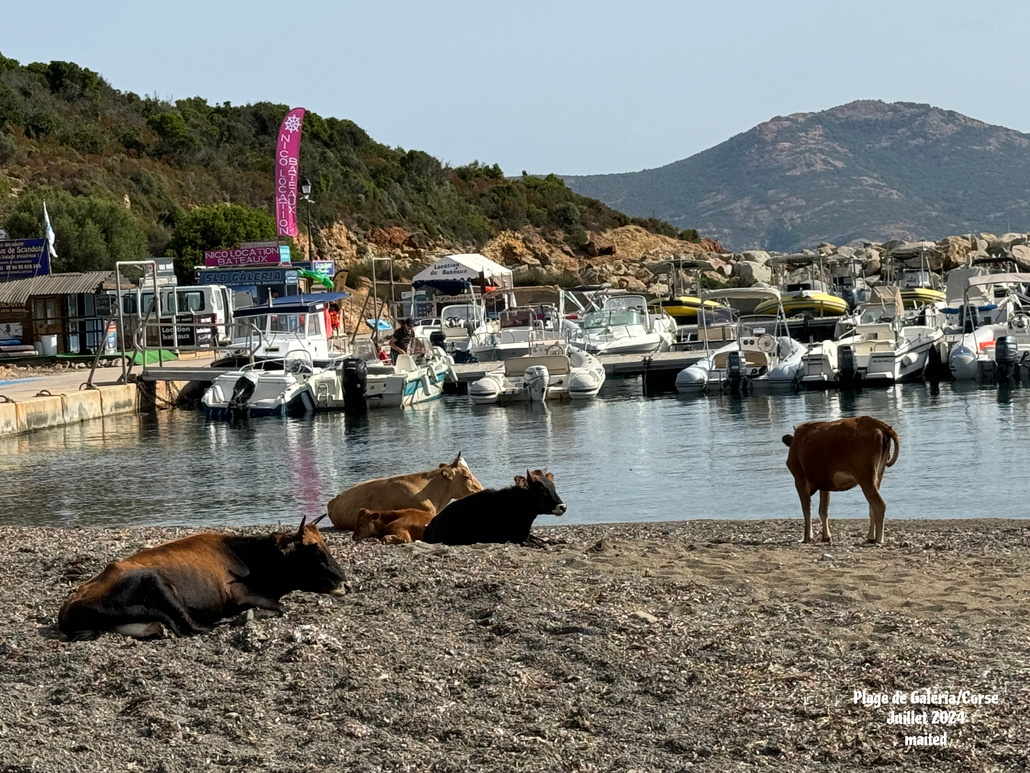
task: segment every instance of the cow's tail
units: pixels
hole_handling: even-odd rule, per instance
[[[789,447],[793,439],[793,435],[789,434],[785,434],[787,435],[782,436],[782,442]]]
[[[892,441],[894,448],[893,456],[887,461],[886,466],[890,467],[894,465],[898,458],[900,453],[900,440],[895,430],[890,426],[881,422],[881,430],[883,434],[883,451],[885,456],[890,453],[890,448]]]

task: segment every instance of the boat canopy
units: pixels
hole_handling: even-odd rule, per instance
[[[898,311],[904,308],[900,290],[897,286],[891,285],[879,285],[870,289],[869,298],[860,305],[863,306],[894,306]]]
[[[778,299],[782,296],[778,289],[770,287],[761,287],[754,286],[743,288],[728,288],[706,291],[702,294],[704,299],[720,300],[727,299],[756,300],[767,300]]]
[[[513,288],[513,278],[511,270],[479,254],[472,253],[444,256],[414,276],[412,283],[413,288],[430,287],[449,295],[456,295],[469,289],[474,282],[484,278],[488,285],[498,288]]]
[[[996,273],[979,276],[972,276],[967,279],[967,287],[998,284],[1030,284],[1030,273]]]
[[[273,299],[271,305],[257,305],[235,310],[234,318],[239,318],[269,314],[314,313],[322,310],[328,302],[348,297],[348,294],[340,293],[320,293],[320,294],[285,296]]]
[[[274,306],[298,303],[309,304],[328,302],[333,302],[350,297],[350,293],[332,292],[325,292],[323,293],[314,293],[279,297],[272,300]]]

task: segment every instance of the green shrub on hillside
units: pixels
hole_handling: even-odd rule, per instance
[[[167,254],[174,256],[175,271],[181,282],[190,282],[194,279],[194,266],[204,265],[204,251],[231,248],[244,241],[276,240],[275,220],[268,212],[246,207],[226,204],[222,205],[198,208],[185,213],[177,220],[172,236],[166,247]]]

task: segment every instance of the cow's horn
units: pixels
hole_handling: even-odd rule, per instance
[[[302,538],[306,522],[306,514],[302,519],[297,535],[297,539]]]
[[[316,525],[328,516],[328,513],[324,513],[321,515],[313,521],[311,523],[312,526]]]

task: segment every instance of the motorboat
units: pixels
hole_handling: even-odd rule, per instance
[[[1025,302],[1024,289],[1030,281],[1030,273],[1005,273],[971,276],[967,279],[960,319],[962,334],[949,353],[949,369],[954,380],[975,380],[1003,383],[1014,379],[1021,380],[1020,369],[1030,366],[1030,307]],[[972,300],[978,295],[977,290],[990,286],[1007,288],[1006,294],[996,302],[984,305]]]
[[[567,348],[568,335],[563,330],[563,317],[556,306],[548,304],[516,307],[500,311],[498,317],[499,329],[487,335],[483,341],[469,347],[469,353],[478,361],[495,361],[528,355],[532,352],[543,350],[564,354]]]
[[[946,293],[940,277],[927,269],[904,269],[901,273],[898,284],[903,302],[906,308],[916,308],[930,304],[943,304],[946,300]]]
[[[938,324],[925,320],[921,322],[905,315],[900,291],[895,287],[879,286],[873,289],[871,300],[859,306],[845,333],[836,340],[826,340],[812,345],[802,360],[802,383],[811,388],[847,386],[860,382],[889,384],[902,381],[918,380],[922,377],[932,351],[943,338],[943,332]]]
[[[782,307],[783,314],[788,317],[801,316],[824,317],[841,316],[849,311],[848,302],[841,297],[834,295],[816,287],[813,282],[800,282],[787,285],[786,290],[782,292],[779,299],[766,301],[758,305],[754,310],[754,314],[776,314],[778,307]]]
[[[347,410],[370,408],[404,408],[437,399],[442,395],[445,380],[457,381],[452,357],[425,337],[414,336],[410,354],[398,354],[394,363],[385,362],[381,359],[378,346],[370,339],[355,340],[352,355],[341,363],[340,390],[333,400],[340,400]]]
[[[699,297],[687,295],[680,295],[651,302],[650,309],[652,313],[664,312],[672,317],[678,325],[684,325],[697,324],[699,312],[703,310],[710,311],[726,307],[718,301],[710,299],[703,300]]]
[[[650,313],[643,295],[617,295],[608,298],[600,309],[586,313],[570,341],[570,347],[583,349],[592,354],[646,354],[670,350],[675,340],[676,322],[665,313]]]
[[[524,402],[540,402],[557,399],[583,400],[596,397],[605,380],[604,367],[595,356],[583,350],[572,349],[567,353],[540,353],[505,359],[502,365],[469,385],[468,392],[473,404],[484,404]]]
[[[440,311],[441,329],[439,334],[431,336],[432,342],[457,360],[465,361],[473,349],[487,345],[495,328],[486,317],[485,309],[481,300],[470,296],[468,302],[446,305]]]
[[[678,373],[675,382],[677,391],[682,394],[699,393],[708,390],[727,390],[736,393],[795,386],[800,378],[801,360],[806,350],[805,346],[787,335],[782,312],[776,316],[748,314],[740,316],[735,325],[736,339],[711,352],[711,341],[706,341],[707,356]],[[746,300],[754,299],[756,288],[743,288]],[[778,290],[762,287],[761,293],[778,295]],[[734,293],[730,290],[719,291],[721,296],[728,297]]]
[[[234,318],[233,349],[229,355],[213,363],[211,367],[221,369],[201,398],[201,404],[209,418],[222,419],[247,416],[294,415],[330,408],[328,397],[332,385],[338,381],[337,371],[348,354],[338,339],[330,340],[327,333],[331,328],[328,303],[345,295],[324,293],[307,296],[290,296],[278,299],[270,305],[239,309]]]
[[[726,307],[719,301],[709,298],[701,299],[702,271],[713,271],[713,266],[707,261],[688,258],[674,258],[644,265],[657,277],[664,277],[670,290],[668,297],[650,302],[649,307],[652,313],[666,312],[680,326],[697,324],[699,311],[703,309],[711,311]],[[692,270],[694,277],[694,293],[689,292],[686,288],[685,273]]]

